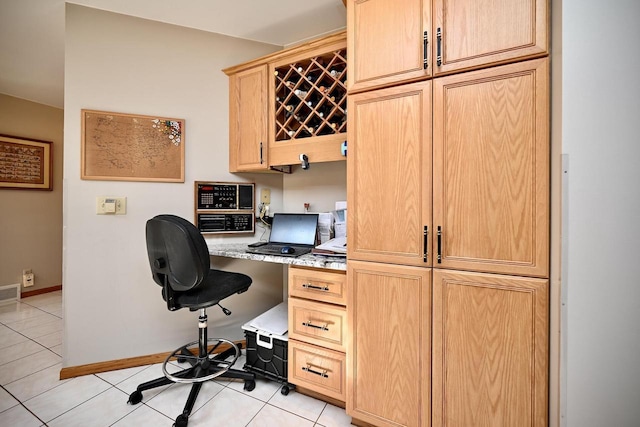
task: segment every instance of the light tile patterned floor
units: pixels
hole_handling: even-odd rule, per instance
[[[143,427],[172,427],[175,417],[182,411],[190,386],[186,384],[176,384],[145,392],[143,402],[134,406],[127,404],[128,395],[142,382],[161,376],[161,364],[119,370],[60,381],[59,375],[62,364],[62,293],[59,291],[26,298],[21,301],[0,306],[0,427],[63,427]],[[343,409],[292,391],[287,397],[280,394],[280,384],[258,378],[256,388],[250,392],[243,391],[243,382],[211,381],[204,384],[189,420],[189,427],[218,425],[228,427],[304,427],[308,426],[343,427],[351,425],[350,420]],[[241,367],[245,360],[241,359],[237,362]]]

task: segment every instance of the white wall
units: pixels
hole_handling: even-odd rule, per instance
[[[64,366],[72,366],[168,351],[187,341],[197,339],[196,315],[186,310],[169,313],[161,297],[160,288],[151,280],[144,240],[144,223],[158,213],[174,213],[192,220],[193,213],[193,180],[251,181],[270,188],[275,204],[282,203],[282,175],[232,175],[228,173],[228,79],[220,69],[275,51],[277,47],[67,4],[66,13],[64,160],[63,283],[65,332],[64,343]],[[158,183],[80,180],[80,112],[82,108],[185,119],[186,183]],[[282,300],[282,266],[246,261],[234,261],[215,258],[218,267],[245,272],[253,277],[254,283],[249,292],[231,297],[224,303],[234,314],[226,318],[216,307],[209,310],[210,325],[218,335],[242,339],[242,324]],[[95,197],[106,195],[127,197],[127,216],[96,216]],[[220,241],[254,241],[256,236],[241,237],[216,237]]]
[[[299,165],[294,166],[292,174],[283,176],[283,209],[287,212],[304,212],[304,203],[309,203],[309,212],[325,212],[335,210],[335,201],[346,201],[346,161],[311,164],[307,170],[303,170]]]
[[[632,427],[640,424],[640,224],[640,50],[637,45],[640,38],[640,3],[636,0],[619,0],[608,2],[596,0],[562,0],[562,126],[563,152],[569,155],[568,211],[568,245],[566,262],[567,290],[567,369],[566,425],[574,427],[599,427],[603,426]]]

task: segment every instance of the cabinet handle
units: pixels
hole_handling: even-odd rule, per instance
[[[327,375],[327,370],[323,370],[322,372],[318,371],[315,370],[311,368],[311,365],[306,365],[308,366],[302,367],[302,370],[308,372],[322,377],[323,378],[329,378],[328,373]]]
[[[302,324],[303,326],[312,328],[319,329],[323,331],[329,331],[329,329],[326,324],[322,326],[312,324],[312,322],[310,321],[308,322],[302,322]]]
[[[428,226],[424,226],[423,235],[423,260],[424,262],[428,262]]]
[[[441,243],[442,233],[441,226],[438,226],[437,229],[437,261],[440,265],[442,259],[441,252]]]
[[[423,56],[423,68],[426,69],[428,68],[428,31],[424,31],[423,36],[423,51],[424,49]]]
[[[302,286],[303,288],[321,291],[325,291],[325,292],[330,290],[328,287],[324,286],[325,287],[314,285],[313,285],[310,283],[303,283]]]
[[[442,42],[442,32],[440,26],[439,28],[438,26],[436,35],[437,41],[437,66],[441,66],[442,64],[441,46]]]
[[[263,164],[263,142],[260,142],[260,164]]]

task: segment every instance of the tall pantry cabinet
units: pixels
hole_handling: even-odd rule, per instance
[[[549,66],[546,57],[546,3],[539,1],[434,1],[433,5],[420,1],[353,0],[348,2],[349,79],[349,154],[347,159],[349,324],[347,411],[354,419],[378,426],[543,426],[547,424],[548,368],[549,174]],[[377,67],[386,58],[401,57],[411,63],[406,73],[392,68],[403,62]],[[415,69],[415,54],[424,48],[427,65],[420,75]],[[387,35],[399,45],[380,43],[363,38],[374,34],[381,40]],[[430,33],[418,46],[416,34]]]

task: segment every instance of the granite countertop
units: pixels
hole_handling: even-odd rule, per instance
[[[207,243],[210,255],[232,258],[261,261],[299,266],[320,268],[338,270],[346,270],[346,258],[319,255],[307,254],[296,257],[289,257],[274,255],[266,255],[246,253],[247,245],[244,243],[231,243],[217,244]]]

